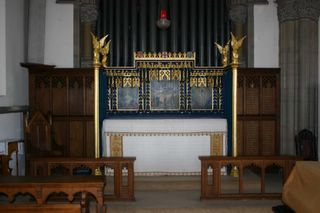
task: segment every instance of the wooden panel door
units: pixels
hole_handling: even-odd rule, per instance
[[[237,126],[238,136],[238,155],[275,155],[279,154],[279,143],[280,111],[280,83],[279,69],[269,69],[265,68],[261,69],[257,68],[243,68],[239,69],[237,102],[238,122]]]
[[[93,115],[94,110],[93,69],[67,68],[54,68],[54,66],[30,64],[21,64],[29,70],[29,101],[31,110],[38,110],[44,114],[51,114],[52,116],[53,139],[58,146],[63,146],[65,156],[91,157],[94,156],[94,130]]]

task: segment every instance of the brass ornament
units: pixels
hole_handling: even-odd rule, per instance
[[[219,51],[219,52],[222,56],[222,62],[221,62],[223,67],[226,67],[228,64],[228,57],[229,49],[230,39],[225,46],[222,46],[215,42],[215,44],[217,47]]]
[[[232,55],[232,63],[235,64],[239,64],[239,52],[238,54],[239,48],[242,46],[243,40],[247,37],[245,36],[238,40],[237,39],[231,31],[231,39]]]
[[[108,61],[106,60],[108,59],[107,56],[109,53],[110,44],[111,40],[109,40],[102,48],[101,46],[100,52],[102,56],[102,60],[101,63],[102,67],[107,68]]]
[[[90,33],[92,37],[93,53],[93,64],[95,67],[99,67],[101,63],[100,62],[100,57],[101,49],[106,46],[104,45],[105,41],[108,36],[108,35],[105,36],[99,40],[91,31]],[[109,47],[109,42],[105,45]],[[103,50],[104,53],[107,50]],[[105,56],[107,54],[106,52]],[[109,52],[109,49],[108,50]]]
[[[105,46],[105,41],[108,36],[108,35],[105,36],[99,40],[92,32],[90,32],[92,37],[93,53],[93,57],[94,79],[94,121],[95,143],[95,157],[98,158],[100,157],[100,139],[99,118],[99,69],[102,63],[105,67],[106,66],[107,58],[106,58],[109,51],[110,40]],[[103,58],[103,63],[100,62],[100,54],[102,54]]]

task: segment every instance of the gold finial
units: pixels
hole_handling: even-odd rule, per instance
[[[228,62],[228,55],[229,49],[230,39],[224,47],[215,42],[215,44],[217,47],[219,51],[222,56],[222,65],[223,67],[227,66]]]
[[[105,39],[109,36],[107,35],[105,36],[99,40],[98,39],[92,32],[90,32],[92,37],[93,53],[93,65],[95,66],[99,66],[100,64],[100,53],[101,49],[104,45]]]
[[[238,51],[242,44],[244,39],[247,37],[245,36],[238,40],[236,38],[231,31],[231,38],[232,54],[232,63],[234,64],[238,64],[239,62],[239,56]]]

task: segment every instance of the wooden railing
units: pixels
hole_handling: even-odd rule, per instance
[[[81,206],[78,204],[69,203],[59,204],[55,203],[57,204],[46,204],[42,205],[36,204],[22,204],[14,205],[10,204],[0,205],[0,212],[13,213],[24,213],[28,212],[39,213],[62,213],[60,212],[67,213],[77,213],[81,212]]]
[[[201,199],[210,199],[231,198],[235,199],[248,198],[256,199],[265,198],[272,198],[276,199],[281,198],[281,194],[282,186],[290,173],[297,160],[301,160],[300,158],[288,156],[254,156],[238,157],[216,156],[200,156],[201,164]],[[272,186],[274,180],[274,176],[280,177],[280,183],[277,190],[269,189],[270,185],[265,183],[267,178]],[[237,168],[237,177],[230,175],[235,167]],[[231,190],[229,186],[230,182],[233,187]],[[251,188],[255,185],[255,189]]]
[[[105,194],[105,200],[135,200],[134,193],[134,165],[135,157],[108,157],[106,158],[37,158],[31,159],[30,164],[30,175],[35,176],[42,176],[65,175],[105,175],[106,188],[107,187],[113,184],[113,191],[109,194]],[[114,179],[108,182],[109,178]]]
[[[56,209],[56,212],[75,212],[76,208],[80,212],[89,212],[89,196],[94,198],[96,202],[96,212],[101,213],[105,212],[104,199],[103,193],[104,181],[104,177],[91,176],[73,177],[69,176],[63,177],[41,177],[19,176],[0,176],[0,193],[7,197],[6,201],[0,205],[0,212],[47,212],[54,212],[47,209]],[[34,202],[23,202],[24,206],[14,202],[17,196],[22,194],[29,194],[34,200]],[[60,193],[65,195],[59,202],[58,204],[56,200],[52,199]],[[62,200],[64,204],[62,207],[61,205]],[[64,206],[66,210],[61,209]],[[78,207],[73,206],[78,204]]]

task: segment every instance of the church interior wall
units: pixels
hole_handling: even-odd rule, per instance
[[[73,4],[56,4],[56,0],[48,0],[46,3],[46,11],[45,34],[44,61],[45,64],[54,65],[58,67],[73,67],[73,43],[74,45],[73,38]]]
[[[0,18],[1,22],[0,27],[1,27],[0,32],[0,48],[1,50],[0,57],[5,57],[5,61],[0,64],[0,68],[5,74],[0,75],[1,81],[1,85],[4,80],[6,84],[5,91],[5,95],[0,96],[0,106],[7,106],[28,105],[28,90],[27,71],[20,67],[20,62],[25,61],[25,36],[24,38],[25,24],[24,16],[25,14],[24,5],[25,1],[17,0],[8,0],[6,1],[0,1],[0,17],[6,16],[4,20]],[[22,118],[21,113],[12,113],[8,114],[0,114],[0,139],[11,138],[19,138],[23,137]],[[5,45],[2,45],[4,40]]]
[[[0,48],[1,46],[0,51],[0,97],[4,95],[5,95],[6,91],[6,80],[5,82],[6,76],[6,67],[5,62],[6,58],[5,51],[6,43],[5,38],[6,40],[5,33],[5,25],[6,19],[5,1],[0,1]]]
[[[269,0],[269,4],[254,5],[254,67],[272,67],[279,68],[279,24],[277,14],[277,4],[273,0]]]

